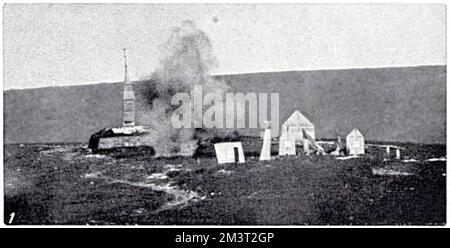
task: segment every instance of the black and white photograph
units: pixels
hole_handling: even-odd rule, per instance
[[[3,226],[242,226],[403,226],[442,227],[447,225],[446,69],[447,63],[447,4],[436,3],[140,3],[4,3],[3,8],[3,78],[3,123],[2,128]]]

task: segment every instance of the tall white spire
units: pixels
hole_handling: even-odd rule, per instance
[[[124,61],[125,65],[124,63],[125,69],[125,76],[124,80],[125,84],[131,83],[130,82],[130,81],[128,73],[128,69],[127,58],[126,50],[125,48],[123,49],[124,53]]]
[[[123,49],[124,53],[125,67],[124,88],[123,95],[123,126],[134,126],[135,124],[135,97],[133,89],[133,86],[129,78],[127,60],[126,49]]]

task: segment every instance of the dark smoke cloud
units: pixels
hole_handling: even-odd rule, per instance
[[[215,80],[210,74],[212,69],[217,65],[217,61],[212,52],[212,48],[210,40],[204,32],[195,26],[192,21],[184,21],[180,26],[173,28],[170,37],[161,45],[162,55],[159,66],[152,75],[149,81],[151,92],[148,93],[148,111],[146,111],[143,122],[147,124],[158,131],[157,143],[158,145],[155,149],[157,156],[193,155],[197,147],[198,142],[195,138],[195,135],[198,130],[192,129],[176,129],[171,126],[171,118],[172,112],[179,106],[173,106],[170,104],[172,96],[179,92],[190,92],[194,85],[202,85],[203,93],[214,92],[222,94],[228,90],[228,86],[223,82]]]

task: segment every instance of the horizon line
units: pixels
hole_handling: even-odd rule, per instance
[[[427,67],[446,66],[448,64],[426,64],[422,65],[409,65],[387,66],[359,67],[345,67],[323,68],[314,68],[296,69],[274,70],[258,70],[252,71],[230,72],[213,72],[209,75],[214,76],[241,75],[252,74],[273,73],[292,72],[298,72],[321,71],[331,71],[354,70],[380,69],[397,68]],[[105,80],[80,83],[67,84],[63,85],[53,85],[35,86],[19,88],[4,88],[3,86],[3,91],[16,90],[36,89],[45,88],[66,87],[77,86],[81,86],[93,84],[100,84],[119,83],[123,80],[106,79]],[[143,79],[136,80],[130,80],[133,82],[137,82],[145,80]]]

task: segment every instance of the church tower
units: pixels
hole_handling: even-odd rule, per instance
[[[127,66],[127,60],[126,49],[122,49],[124,50],[125,66],[124,90],[123,93],[123,126],[126,127],[131,127],[135,125],[135,97],[133,89],[133,86],[129,78]]]

